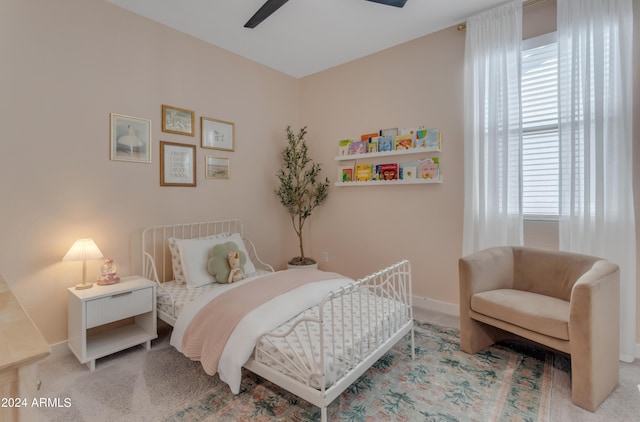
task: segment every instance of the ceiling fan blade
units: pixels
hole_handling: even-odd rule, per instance
[[[254,28],[273,13],[286,3],[289,0],[267,0],[263,5],[247,22],[244,26],[246,28]]]
[[[402,8],[405,4],[407,0],[367,0],[369,1],[378,3],[391,6]]]

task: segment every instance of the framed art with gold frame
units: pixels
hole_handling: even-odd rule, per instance
[[[201,148],[207,148],[228,151],[234,151],[235,137],[235,123],[201,116]]]
[[[196,145],[191,145],[164,141],[160,141],[160,186],[177,186],[196,187]]]
[[[220,157],[206,156],[205,159],[205,177],[209,179],[230,179],[230,172],[229,159]]]
[[[162,105],[162,131],[164,132],[185,135],[194,136],[195,116],[194,111],[189,110],[166,105]]]

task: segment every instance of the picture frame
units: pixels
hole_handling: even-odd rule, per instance
[[[125,161],[132,162],[151,163],[151,151],[152,147],[151,136],[151,120],[115,113],[110,113],[110,159],[116,161]]]
[[[235,141],[235,123],[201,116],[201,147],[206,148],[227,151],[234,151]]]
[[[162,131],[164,132],[190,136],[194,136],[195,116],[195,112],[190,110],[180,108],[167,105],[162,105]]]
[[[175,186],[196,187],[196,146],[192,145],[165,141],[160,141],[160,186]]]
[[[205,156],[205,178],[210,179],[230,179],[230,163],[229,158],[209,156]]]

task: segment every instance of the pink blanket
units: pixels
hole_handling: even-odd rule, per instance
[[[217,371],[219,361],[228,339],[241,319],[253,310],[275,297],[308,283],[339,278],[344,278],[340,274],[315,270],[299,270],[295,269],[281,271],[263,277],[253,282],[236,287],[218,296],[202,308],[194,317],[187,327],[182,340],[182,351],[184,355],[194,360],[199,360],[207,374],[214,375]]]

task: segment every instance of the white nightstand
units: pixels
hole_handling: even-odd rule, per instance
[[[90,370],[95,370],[95,360],[136,345],[146,343],[145,347],[149,351],[151,340],[157,338],[155,283],[139,276],[123,277],[119,283],[105,286],[94,285],[91,289],[77,290],[72,287],[68,289],[68,346],[81,363],[86,363]]]

